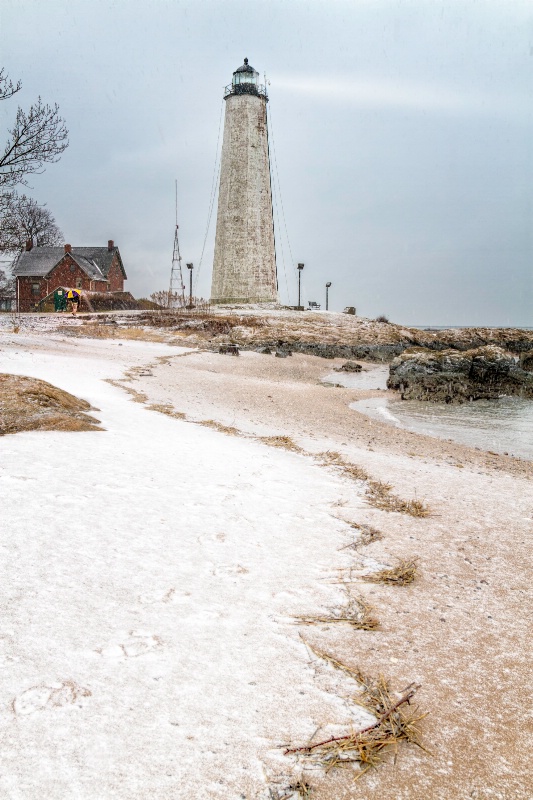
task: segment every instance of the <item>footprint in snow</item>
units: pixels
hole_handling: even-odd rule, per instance
[[[173,588],[163,590],[158,590],[144,594],[139,596],[139,601],[144,604],[167,603],[175,601],[176,590]]]
[[[213,575],[243,575],[249,573],[249,569],[239,564],[220,564],[215,566],[212,572]]]
[[[223,543],[226,541],[226,534],[223,532],[218,532],[216,533],[207,533],[201,534],[197,537],[197,541],[202,545],[206,543],[210,545],[212,544]]]
[[[147,633],[143,631],[130,631],[128,636],[123,642],[103,648],[98,649],[96,652],[105,657],[113,659],[119,659],[125,657],[129,658],[141,656],[157,650],[162,647],[162,641],[158,636]]]
[[[74,704],[79,698],[91,696],[91,692],[87,689],[78,685],[73,680],[48,684],[44,683],[30,688],[23,692],[14,699],[12,705],[14,713],[18,716],[26,715],[51,708],[57,708]]]

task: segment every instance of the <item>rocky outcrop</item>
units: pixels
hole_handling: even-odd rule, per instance
[[[528,352],[522,354],[520,358],[520,367],[526,371],[533,372],[533,352]]]
[[[334,370],[338,372],[362,372],[362,367],[359,363],[352,361],[347,361],[342,365]]]
[[[533,373],[526,371],[517,363],[517,359],[504,350],[492,345],[464,351],[450,350],[436,351],[423,348],[413,348],[406,350],[391,362],[387,387],[399,391],[402,398],[437,402],[456,403],[480,399],[494,399],[504,395],[517,395],[523,397],[533,398]]]

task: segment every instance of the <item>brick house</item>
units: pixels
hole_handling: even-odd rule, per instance
[[[118,248],[114,244],[113,240],[109,240],[107,247],[73,247],[69,244],[59,247],[32,247],[32,243],[28,242],[25,250],[19,256],[13,269],[13,274],[16,279],[16,289],[17,311],[22,312],[34,311],[39,302],[52,293],[58,287],[78,289],[93,292],[115,293],[124,291],[124,281],[127,277]]]

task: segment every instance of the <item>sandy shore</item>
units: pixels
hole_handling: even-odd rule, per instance
[[[130,378],[129,385],[146,394],[150,403],[168,403],[191,419],[211,419],[254,435],[288,435],[310,453],[334,449],[381,481],[391,483],[395,492],[405,498],[416,497],[428,503],[433,514],[424,520],[364,507],[355,518],[340,505],[333,513],[348,521],[374,525],[384,533],[384,539],[360,550],[353,563],[363,565],[367,557],[391,565],[395,558],[419,555],[422,576],[409,588],[370,587],[359,580],[352,588],[366,596],[375,607],[383,628],[378,633],[354,632],[334,626],[309,629],[306,635],[313,644],[365,672],[386,674],[398,689],[413,681],[421,682],[420,705],[430,713],[422,727],[431,756],[405,748],[394,765],[390,762],[353,785],[349,776],[335,771],[325,779],[313,772],[310,779],[319,798],[429,798],[524,799],[531,797],[532,772],[525,749],[524,735],[528,729],[530,701],[529,674],[532,653],[529,611],[533,493],[532,464],[392,428],[348,409],[351,401],[378,393],[323,386],[319,379],[339,363],[298,355],[285,359],[248,352],[236,357],[196,353],[153,363],[150,376]],[[331,552],[331,566],[334,570],[338,553]]]
[[[371,800],[530,799],[532,775],[525,738],[530,724],[531,604],[530,569],[533,508],[532,464],[395,429],[349,410],[348,403],[377,393],[323,386],[319,379],[339,363],[296,354],[284,360],[247,351],[238,358],[206,352],[177,352],[171,347],[131,359],[123,386],[137,399],[136,424],[160,416],[168,434],[188,429],[202,431],[198,447],[211,447],[241,461],[245,470],[260,456],[254,436],[289,435],[309,456],[280,455],[280,469],[294,469],[294,487],[288,483],[279,520],[280,534],[291,529],[311,545],[303,561],[286,564],[288,577],[297,574],[300,603],[308,580],[310,598],[340,575],[350,574],[349,591],[363,595],[374,607],[381,626],[377,631],[356,631],[344,625],[320,625],[305,628],[308,643],[367,674],[384,674],[398,691],[413,681],[422,684],[416,702],[429,715],[420,725],[431,756],[413,747],[401,747],[395,765],[392,758],[354,784],[352,772],[335,770],[327,775],[280,753],[274,760],[281,773],[301,775],[311,784],[316,800]],[[395,493],[405,499],[417,498],[430,505],[431,515],[422,519],[375,509],[365,501],[364,486],[316,465],[311,454],[333,449],[377,479],[391,484]],[[29,353],[38,368],[40,356],[64,354],[90,366],[91,340],[71,341],[55,336],[4,342],[10,358]],[[396,558],[418,555],[421,573],[412,585],[401,588],[364,583],[357,576],[374,563],[394,564]],[[295,705],[293,724],[278,730],[270,724],[263,734],[271,747],[303,744]],[[353,530],[342,522],[374,525],[384,538],[358,550],[340,549],[351,542]],[[308,692],[313,680],[320,680],[320,668],[309,652],[310,671],[299,673],[292,662],[286,680],[294,689],[300,679]],[[200,794],[164,793],[156,775],[149,786],[162,797],[239,797],[232,788]],[[188,424],[209,419],[250,435],[249,441]],[[314,712],[322,731],[346,722],[316,702]],[[148,410],[147,405],[163,406],[186,415],[187,423]],[[287,640],[294,651],[301,629],[287,622]],[[267,800],[268,794],[253,788],[240,796]],[[270,695],[265,711],[273,716],[280,699]],[[290,615],[294,609],[277,601],[273,613]],[[174,465],[186,484],[188,461]],[[311,491],[308,509],[302,506],[303,489]],[[247,475],[242,473],[242,499],[246,503]],[[324,491],[313,483],[317,472],[323,476]],[[290,494],[295,498],[293,520],[288,515]],[[227,470],[239,475],[239,463],[231,462]],[[38,795],[22,792],[5,796],[27,798]],[[297,558],[291,550],[279,558]],[[314,564],[313,551],[320,551],[320,559]],[[128,797],[148,797],[131,791]],[[251,492],[249,503],[259,502]]]

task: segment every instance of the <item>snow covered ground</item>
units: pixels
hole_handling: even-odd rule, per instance
[[[343,547],[350,529],[334,515],[336,503],[356,510],[362,502],[354,485],[321,469],[305,457],[153,413],[104,380],[170,352],[167,346],[143,342],[93,341],[5,334],[0,345],[0,371],[39,377],[91,402],[106,431],[77,433],[33,432],[0,438],[0,493],[1,515],[0,723],[2,730],[0,796],[14,800],[192,798],[269,798],[269,785],[287,786],[299,770],[279,749],[284,743],[306,743],[319,726],[325,737],[340,730],[339,725],[368,723],[368,717],[344,700],[354,689],[311,659],[292,616],[321,611],[343,599],[340,589],[327,580],[335,568],[350,562]]]

